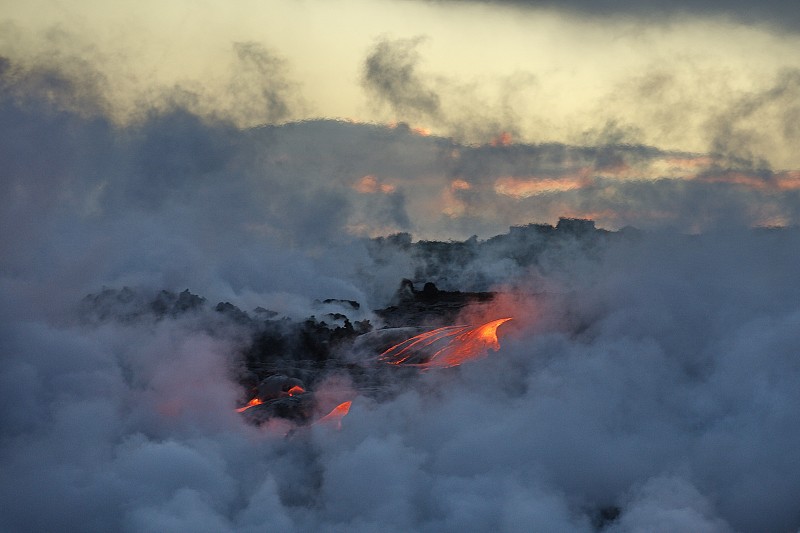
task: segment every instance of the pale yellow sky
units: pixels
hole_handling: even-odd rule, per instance
[[[241,105],[228,100],[231,79],[236,78],[234,42],[256,42],[286,61],[284,75],[301,99],[285,120],[331,117],[368,121],[410,120],[372,101],[360,83],[363,63],[378,39],[423,38],[417,46],[419,78],[440,97],[442,116],[437,119],[415,116],[413,125],[479,142],[495,128],[513,130],[520,141],[601,142],[610,131],[617,140],[648,143],[663,148],[704,152],[714,147],[720,131],[733,130],[732,138],[746,142],[751,155],[765,159],[776,168],[800,168],[800,156],[795,151],[800,133],[788,131],[784,122],[787,105],[796,109],[796,88],[780,93],[781,74],[800,68],[800,36],[710,19],[675,19],[661,25],[633,20],[581,19],[552,11],[390,0],[285,0],[57,1],[31,0],[24,2],[6,0],[0,4],[0,20],[5,20],[0,52],[16,60],[41,62],[58,50],[57,63],[76,56],[95,66],[106,76],[108,97],[121,117],[135,110],[143,99],[153,101],[176,84],[198,94],[206,110]],[[477,133],[462,128],[469,120],[492,123]],[[259,122],[260,114],[241,113],[239,120]],[[738,115],[745,106],[749,114]]]

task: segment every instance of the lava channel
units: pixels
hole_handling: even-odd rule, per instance
[[[485,356],[490,348],[496,352],[500,347],[497,335],[497,328],[513,318],[500,318],[478,326],[448,326],[435,329],[413,337],[395,345],[384,351],[379,357],[380,361],[395,365],[414,366],[426,369],[433,368],[446,368],[460,365],[465,362]]]

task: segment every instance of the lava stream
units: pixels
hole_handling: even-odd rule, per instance
[[[500,318],[478,326],[448,326],[435,329],[408,339],[389,348],[379,356],[379,360],[391,364],[398,365],[415,366],[423,368],[443,368],[457,366],[467,361],[484,356],[490,348],[496,352],[500,347],[497,335],[497,328],[513,318]],[[420,359],[424,362],[413,362]]]
[[[252,399],[244,406],[236,409],[236,412],[241,413],[252,407],[259,405],[263,403],[263,401],[256,397]]]
[[[316,424],[325,423],[336,423],[337,429],[341,429],[341,421],[348,413],[352,403],[352,401],[345,401],[337,406],[326,415],[315,422]]]
[[[263,404],[265,402],[256,396],[247,403],[247,404],[242,407],[235,409],[236,412],[241,413],[252,407]],[[295,385],[286,391],[280,394],[282,395],[293,396],[307,392],[305,390],[305,389],[297,385]]]

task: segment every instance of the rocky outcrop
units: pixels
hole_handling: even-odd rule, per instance
[[[491,292],[475,292],[445,291],[439,290],[433,282],[426,282],[421,290],[416,290],[413,282],[407,279],[403,279],[391,305],[374,312],[383,320],[386,327],[394,328],[412,326],[439,326],[452,324],[459,314],[466,306],[490,302],[494,298],[495,294]]]

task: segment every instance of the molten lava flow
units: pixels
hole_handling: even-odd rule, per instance
[[[341,420],[348,414],[352,401],[347,401],[342,403],[337,406],[329,413],[323,417],[319,419],[316,423],[330,423],[335,422],[337,426],[337,429],[341,429]]]
[[[241,413],[247,410],[252,407],[263,404],[265,402],[257,397],[254,397],[244,406],[236,409],[236,412]],[[305,389],[299,386],[295,385],[284,393],[280,393],[291,397],[299,394],[306,393]]]
[[[236,409],[236,412],[241,413],[252,407],[259,405],[263,403],[264,402],[257,397],[256,397],[252,399],[244,406]]]
[[[499,350],[499,342],[497,336],[497,328],[512,318],[501,318],[479,326],[449,326],[440,328],[418,335],[391,347],[385,351],[379,356],[379,360],[390,364],[399,365],[417,366],[423,368],[445,368],[459,365],[466,361],[484,356],[490,347],[494,351]],[[413,362],[426,357],[425,362]]]

